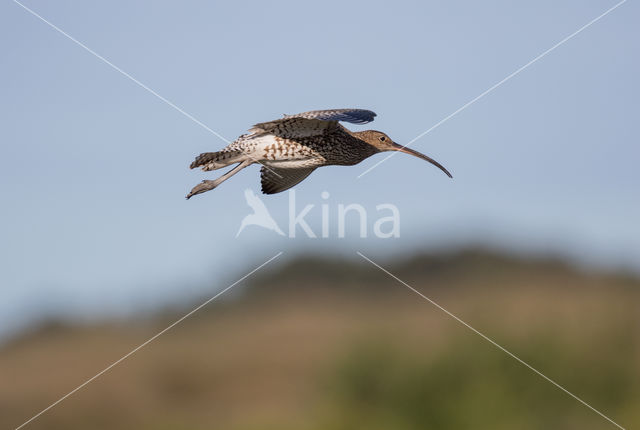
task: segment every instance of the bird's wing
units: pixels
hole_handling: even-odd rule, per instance
[[[373,121],[376,115],[373,111],[361,109],[352,109],[340,109],[318,110],[311,111],[290,115],[285,115],[284,119],[293,118],[298,118],[315,119],[325,121],[342,121],[357,124],[364,124]]]
[[[282,119],[256,124],[250,130],[251,134],[255,136],[265,134],[271,134],[285,138],[293,138],[310,137],[328,134],[342,127],[337,122],[344,121],[359,124],[363,124],[372,121],[376,115],[373,111],[358,109],[333,109],[331,110],[324,110],[312,111],[291,115],[286,115]]]
[[[306,168],[267,168],[263,166],[261,169],[261,178],[262,192],[265,194],[275,194],[286,190],[298,184],[314,171],[316,167]]]

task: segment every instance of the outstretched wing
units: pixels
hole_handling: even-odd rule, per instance
[[[313,172],[316,167],[306,168],[266,168],[264,165],[261,169],[261,178],[262,192],[265,194],[275,194],[286,190],[298,184]]]
[[[325,121],[342,121],[357,124],[364,124],[373,121],[376,115],[373,111],[362,109],[330,109],[328,110],[315,110],[292,115],[285,115],[284,118],[298,118],[315,119]]]
[[[376,115],[373,111],[358,109],[333,109],[331,110],[324,110],[312,111],[291,115],[286,115],[282,119],[256,124],[249,131],[255,136],[263,134],[271,134],[285,138],[298,138],[325,135],[342,128],[337,122],[344,121],[359,124],[363,124],[372,121]]]

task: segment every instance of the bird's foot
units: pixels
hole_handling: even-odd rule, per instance
[[[192,196],[209,191],[213,189],[218,185],[215,180],[204,180],[199,184],[194,187],[187,195],[186,198],[187,200],[191,198]]]

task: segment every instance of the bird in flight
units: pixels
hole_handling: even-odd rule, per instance
[[[440,169],[448,176],[453,177],[441,164],[429,157],[414,150],[396,143],[383,132],[372,130],[352,132],[338,123],[342,121],[357,124],[363,124],[373,121],[376,114],[370,110],[356,109],[333,109],[312,111],[291,115],[287,115],[283,118],[254,125],[247,134],[242,135],[220,151],[200,154],[190,166],[191,169],[200,168],[204,171],[216,170],[234,164],[238,165],[215,180],[205,180],[193,188],[186,197],[188,199],[195,195],[212,190],[247,166],[256,163],[261,163],[261,185],[263,194],[275,194],[286,190],[298,184],[319,167],[331,165],[354,165],[375,154],[387,151],[396,151],[412,155],[427,161]]]

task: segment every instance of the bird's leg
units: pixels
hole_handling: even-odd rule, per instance
[[[211,190],[217,187],[223,182],[231,177],[249,165],[253,163],[253,160],[244,160],[235,167],[215,180],[205,180],[193,188],[186,197],[186,200],[190,198],[194,195],[206,192]]]

